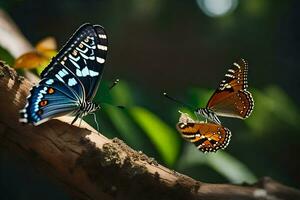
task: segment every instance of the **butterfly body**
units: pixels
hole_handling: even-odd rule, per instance
[[[80,116],[80,118],[101,108],[99,105],[92,102],[98,88],[102,75],[107,52],[107,37],[103,27],[98,25],[84,24],[78,29],[45,69],[41,74],[41,80],[38,85],[33,87],[30,92],[30,94],[27,98],[27,103],[24,109],[20,110],[21,115],[20,122],[38,125],[53,118],[65,115],[76,116],[72,123],[74,123]]]
[[[207,108],[199,108],[197,109],[196,109],[195,113],[197,114],[195,115],[200,115],[207,119],[208,119],[213,122],[217,124],[221,124],[221,122],[215,113],[215,111],[214,113],[211,109]]]

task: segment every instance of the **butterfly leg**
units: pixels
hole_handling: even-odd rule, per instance
[[[75,117],[71,123],[72,126],[75,122],[76,122],[80,115],[80,113],[78,113]]]
[[[96,113],[92,113],[94,118],[95,124],[96,122],[97,130],[99,133],[99,125],[96,118]]]
[[[83,120],[81,116],[80,118],[79,127],[80,128],[82,121]]]

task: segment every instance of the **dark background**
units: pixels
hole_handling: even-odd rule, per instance
[[[106,28],[109,38],[109,52],[104,79],[110,82],[117,77],[122,81],[110,100],[115,103],[123,103],[130,108],[122,114],[114,113],[118,116],[123,116],[128,120],[127,129],[119,128],[115,118],[110,114],[116,111],[104,111],[101,115],[101,131],[109,137],[119,136],[136,149],[140,149],[154,157],[160,162],[200,180],[208,182],[252,182],[263,176],[270,176],[288,185],[299,188],[300,180],[300,159],[299,102],[300,98],[299,89],[300,83],[298,62],[299,52],[299,33],[300,2],[295,0],[282,1],[278,0],[221,0],[216,4],[217,0],[192,0],[186,1],[164,0],[81,0],[66,1],[56,0],[47,1],[29,0],[16,0],[8,1],[0,0],[0,7],[7,11],[31,43],[35,44],[41,39],[50,35],[56,38],[60,47],[82,23],[88,22],[102,25]],[[254,95],[256,105],[252,116],[244,121],[232,119],[221,119],[233,133],[232,141],[227,149],[213,156],[207,156],[195,150],[193,146],[182,141],[175,129],[175,125],[178,119],[178,105],[163,98],[161,93],[166,90],[172,95],[194,106],[205,105],[210,94],[223,78],[224,74],[233,61],[241,57],[249,61],[249,89]],[[48,179],[32,168],[31,164],[17,158],[12,160],[8,155],[1,155],[0,192],[7,195],[7,199],[34,199],[41,191],[50,193],[49,199],[57,198],[68,199],[58,186],[53,185]],[[178,153],[172,162],[166,161],[158,146],[152,138],[153,134],[160,134],[159,131],[149,133],[129,110],[136,105],[148,110],[173,131],[178,145]],[[204,2],[221,9],[233,3],[231,9],[220,16],[214,16]],[[126,123],[119,118],[119,123]],[[21,191],[30,191],[25,194]],[[128,134],[132,130],[132,134]]]

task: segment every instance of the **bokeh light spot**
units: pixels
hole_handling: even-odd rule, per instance
[[[239,0],[196,0],[198,5],[203,12],[207,15],[211,17],[216,17],[223,16],[231,12],[237,7],[238,1]]]

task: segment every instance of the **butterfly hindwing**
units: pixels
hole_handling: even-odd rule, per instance
[[[225,149],[229,143],[231,137],[231,133],[229,129],[221,125],[213,123],[201,122],[195,121],[190,118],[186,113],[181,113],[181,116],[177,125],[177,130],[181,133],[182,137],[188,141],[193,143],[197,148],[203,152],[215,152],[220,149]]]
[[[20,122],[29,123],[36,125],[40,124],[49,119],[60,116],[69,114],[73,114],[75,112],[79,109],[79,104],[83,97],[78,95],[74,90],[61,82],[55,79],[42,79],[38,86],[34,86],[30,92],[30,94],[27,99],[27,103],[24,109],[20,111],[21,115]]]
[[[214,152],[220,149],[225,149],[227,146],[230,140],[231,134],[230,130],[220,125],[212,123],[208,123],[202,122],[204,123],[197,122],[199,123],[178,123],[177,128],[180,133],[181,133],[182,137],[190,142],[192,142],[197,148],[203,152]]]
[[[207,107],[208,108],[218,115],[221,116],[240,118],[244,119],[251,115],[254,105],[254,101],[250,92],[246,90],[248,86],[247,84],[247,80],[248,64],[244,59],[240,59],[240,60],[234,63],[231,69],[229,69],[227,74],[225,74],[225,79],[221,82],[219,87],[212,96],[208,102]]]
[[[107,47],[108,43],[107,36],[103,28],[98,25],[84,24],[77,30],[65,45],[60,51],[52,60],[50,64],[44,70],[41,75],[42,78],[48,78],[57,79],[62,82],[73,88],[77,91],[80,92],[78,88],[81,87],[83,88],[84,94],[86,100],[92,100],[94,96],[97,91],[99,83],[101,79],[103,71],[107,53]]]

